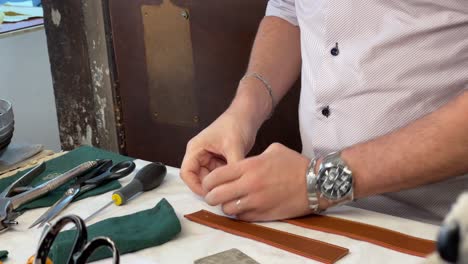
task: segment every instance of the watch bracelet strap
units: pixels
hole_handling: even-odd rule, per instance
[[[315,169],[317,162],[318,158],[314,158],[310,162],[306,172],[307,194],[309,208],[315,213],[318,214],[324,211],[319,209],[319,198],[318,193],[316,187],[317,176],[315,173]]]

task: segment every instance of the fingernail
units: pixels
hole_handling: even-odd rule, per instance
[[[209,191],[205,196],[205,201],[208,202],[210,201],[210,198],[211,196]]]
[[[210,190],[207,184],[203,184],[202,182],[201,186],[205,193],[209,193],[211,190],[211,188]]]
[[[212,193],[211,192],[207,193],[207,195],[205,196],[205,200],[208,204],[212,205],[212,199],[213,201],[212,197]]]

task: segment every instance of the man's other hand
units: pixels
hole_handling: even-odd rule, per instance
[[[207,193],[205,197],[207,203],[214,206],[221,205],[225,214],[237,216],[240,220],[251,221],[266,221],[290,218],[305,215],[311,212],[308,206],[306,183],[305,176],[309,161],[306,157],[278,143],[273,143],[260,155],[249,158],[215,169],[202,180],[203,191]]]

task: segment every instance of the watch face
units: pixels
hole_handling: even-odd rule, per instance
[[[319,176],[317,180],[317,184],[322,195],[326,197],[331,200],[338,200],[343,197],[347,195],[350,191],[352,187],[352,176],[351,172],[346,168],[342,166],[338,166],[334,167],[326,168],[319,172]]]

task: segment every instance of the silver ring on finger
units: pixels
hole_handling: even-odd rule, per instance
[[[241,210],[241,199],[238,199],[235,204],[236,204],[237,209],[240,210]]]

